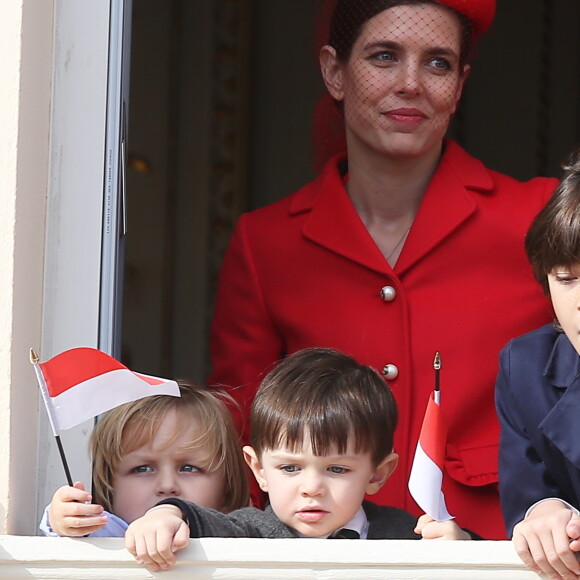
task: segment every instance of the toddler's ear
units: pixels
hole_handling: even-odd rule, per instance
[[[399,456],[395,452],[391,452],[375,469],[367,487],[366,494],[371,495],[375,494],[381,489],[395,469],[398,463]]]
[[[243,446],[243,453],[245,461],[252,471],[260,487],[264,492],[268,492],[268,487],[266,478],[264,476],[264,472],[263,467],[260,460],[257,455],[253,447],[249,446]]]

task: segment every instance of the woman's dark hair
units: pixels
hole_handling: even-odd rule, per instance
[[[390,8],[401,5],[440,4],[434,0],[337,0],[331,20],[328,44],[335,49],[339,60],[347,61],[350,56],[353,47],[365,23],[378,14]],[[453,9],[444,6],[457,16],[461,31],[461,44],[460,57],[461,65],[465,64],[473,54],[473,27],[471,22],[467,17]]]
[[[393,437],[397,421],[397,407],[390,389],[378,372],[369,366],[361,365],[348,355],[326,348],[308,348],[297,352],[284,359],[264,379],[254,399],[250,417],[251,442],[259,458],[265,450],[286,447],[294,451],[300,450],[307,438],[315,455],[323,456],[333,452],[345,453],[351,440],[357,453],[370,453],[375,466],[391,453],[393,448]]]
[[[526,236],[525,247],[535,277],[549,296],[549,289],[547,275],[557,266],[569,266],[580,263],[580,149],[570,156],[569,162],[564,168],[564,177],[551,198],[534,220]]]

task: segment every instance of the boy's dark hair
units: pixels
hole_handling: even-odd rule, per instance
[[[532,223],[525,239],[525,248],[535,277],[549,296],[549,290],[547,276],[556,266],[569,266],[580,263],[580,149],[572,154],[568,163],[564,168],[564,177],[551,198]]]
[[[393,450],[393,436],[397,421],[397,407],[390,389],[378,372],[370,367],[359,364],[350,356],[328,348],[307,348],[290,355],[284,359],[265,377],[254,399],[250,416],[251,442],[259,458],[265,450],[286,447],[294,451],[299,451],[307,438],[316,456],[323,456],[335,451],[345,453],[352,435],[356,453],[370,452],[375,467]]]

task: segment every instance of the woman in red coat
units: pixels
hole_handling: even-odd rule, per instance
[[[260,379],[282,355],[313,345],[337,348],[382,371],[397,400],[401,417],[395,438],[395,451],[401,456],[398,468],[375,501],[420,513],[407,490],[408,477],[425,408],[434,384],[433,359],[437,350],[442,355],[441,403],[449,421],[444,488],[448,508],[459,524],[491,539],[505,538],[497,491],[498,426],[493,401],[498,353],[508,340],[551,320],[551,308],[533,278],[522,247],[525,232],[554,189],[556,180],[538,178],[525,184],[488,169],[444,135],[459,100],[469,69],[467,59],[474,40],[492,23],[496,0],[375,0],[337,0],[328,43],[320,51],[321,69],[328,91],[345,117],[347,154],[330,159],[318,178],[291,196],[240,218],[222,267],[211,341],[213,372],[208,382],[228,386],[241,406],[244,419]]]

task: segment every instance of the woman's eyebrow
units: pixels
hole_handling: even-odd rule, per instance
[[[372,50],[387,49],[394,50],[402,48],[402,45],[394,41],[383,40],[381,41],[377,41],[366,44],[364,47],[365,50]]]
[[[395,41],[387,40],[382,40],[369,43],[364,46],[364,50],[368,51],[381,50],[406,50],[406,47],[402,44]],[[430,46],[425,51],[427,54],[448,56],[458,58],[458,53],[453,49],[448,46]]]
[[[446,56],[455,58],[459,58],[458,53],[454,50],[448,47],[430,47],[426,52],[427,54],[432,55]]]

